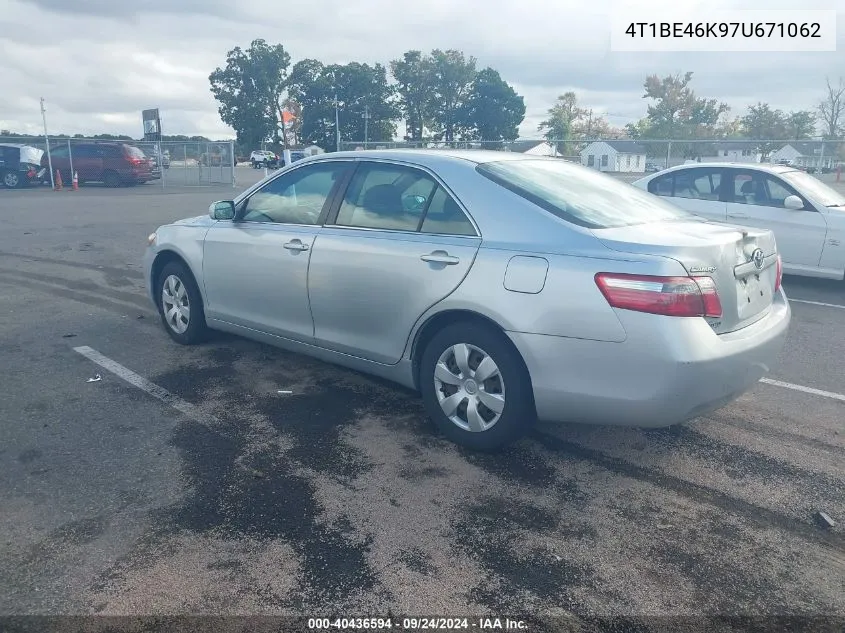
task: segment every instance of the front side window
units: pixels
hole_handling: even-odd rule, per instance
[[[336,183],[347,167],[347,163],[333,161],[308,165],[284,174],[272,180],[249,197],[243,210],[241,220],[249,222],[254,222],[311,225],[317,224],[324,206],[329,198]]]
[[[536,159],[497,161],[479,165],[476,169],[482,175],[562,219],[587,228],[609,228],[655,222],[693,219],[693,215],[659,198],[613,178],[564,161]]]

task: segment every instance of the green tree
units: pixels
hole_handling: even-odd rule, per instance
[[[509,84],[503,80],[497,71],[489,67],[479,71],[476,75],[470,92],[458,116],[458,126],[462,131],[462,135],[469,140],[493,141],[497,142],[514,140],[519,136],[518,127],[523,121],[526,110],[523,97],[519,96]],[[493,144],[485,144],[486,148],[494,148]]]
[[[687,72],[682,76],[678,74],[661,78],[656,75],[648,76],[644,84],[645,91],[644,98],[652,99],[653,103],[648,106],[646,118],[648,119],[647,134],[653,138],[712,138],[716,136],[721,116],[729,111],[727,104],[719,102],[715,99],[699,98],[689,85],[693,76],[693,72]]]
[[[290,62],[290,57],[281,44],[269,45],[264,39],[255,39],[246,50],[236,47],[228,52],[225,68],[217,68],[209,76],[212,94],[219,103],[219,112],[222,120],[236,131],[239,143],[255,146],[270,138],[280,142],[279,121],[287,86],[287,72]]]
[[[388,84],[386,68],[378,63],[372,66],[355,62],[344,65],[324,65],[309,63],[292,71],[291,94],[302,106],[302,126],[300,132],[301,137],[328,150],[336,148],[335,101],[337,96],[337,114],[340,125],[340,136],[342,142],[361,141],[364,137],[365,115],[367,111],[370,117],[367,127],[368,140],[375,142],[392,140],[396,131],[396,121],[400,115],[393,87]]]
[[[431,94],[434,78],[431,58],[422,54],[420,50],[412,50],[404,53],[402,59],[390,61],[390,71],[397,84],[397,91],[399,98],[399,106],[406,123],[406,140],[413,141],[422,141],[425,134],[425,128],[431,126],[432,118],[432,109]]]
[[[724,125],[724,117],[729,111],[727,104],[718,101],[697,96],[690,85],[693,75],[692,71],[682,75],[678,74],[661,77],[649,74],[644,83],[645,92],[642,98],[651,99],[652,103],[648,105],[646,119],[633,126],[626,126],[631,136],[642,140],[655,139],[715,139],[719,137]],[[689,158],[711,153],[712,148],[700,143],[673,143],[672,148],[673,154]],[[646,143],[650,155],[660,156],[667,151],[666,144]]]
[[[454,140],[460,124],[459,113],[464,109],[466,101],[470,94],[476,74],[476,60],[473,56],[468,58],[460,51],[451,49],[444,51],[436,49],[431,52],[431,84],[429,104],[432,117],[432,127],[437,138],[450,142]]]
[[[791,111],[785,118],[785,128],[787,137],[791,139],[808,139],[815,135],[816,129],[816,116],[813,112],[803,110],[801,111]]]
[[[544,137],[549,141],[555,141],[557,151],[563,154],[567,154],[569,150],[567,141],[573,138],[577,122],[588,113],[587,109],[579,107],[576,94],[570,91],[560,95],[555,103],[547,112],[547,118],[538,125],[538,130],[544,132]]]
[[[772,109],[769,104],[758,102],[757,104],[749,107],[747,113],[739,119],[744,137],[751,139],[772,141],[774,139],[785,139],[788,135],[786,129],[786,116],[780,109]],[[757,148],[766,156],[783,144],[776,142],[765,142],[759,144]]]

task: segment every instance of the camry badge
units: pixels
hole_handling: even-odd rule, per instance
[[[693,266],[688,270],[692,273],[712,273],[716,271],[716,266]]]

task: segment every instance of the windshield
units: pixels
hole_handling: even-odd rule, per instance
[[[595,171],[561,160],[538,159],[534,160],[513,160],[481,164],[477,168],[478,172],[566,221],[590,228],[608,228],[662,221],[687,220],[694,216],[657,197]]]
[[[795,188],[801,193],[812,198],[819,203],[828,207],[834,207],[845,206],[845,197],[818,179],[819,178],[802,171],[796,170],[782,173],[781,177]]]

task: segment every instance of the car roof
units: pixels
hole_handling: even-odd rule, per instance
[[[667,168],[653,175],[655,177],[671,172],[692,168],[724,168],[728,167],[733,168],[755,170],[776,174],[780,174],[788,172],[801,171],[793,167],[785,165],[766,163],[721,162],[696,162],[694,163],[683,164]]]
[[[311,158],[343,158],[374,159],[403,161],[431,167],[448,162],[456,162],[481,164],[504,161],[519,160],[542,160],[559,161],[563,160],[549,157],[541,157],[506,151],[466,149],[406,149],[363,150],[334,152],[321,154]]]

